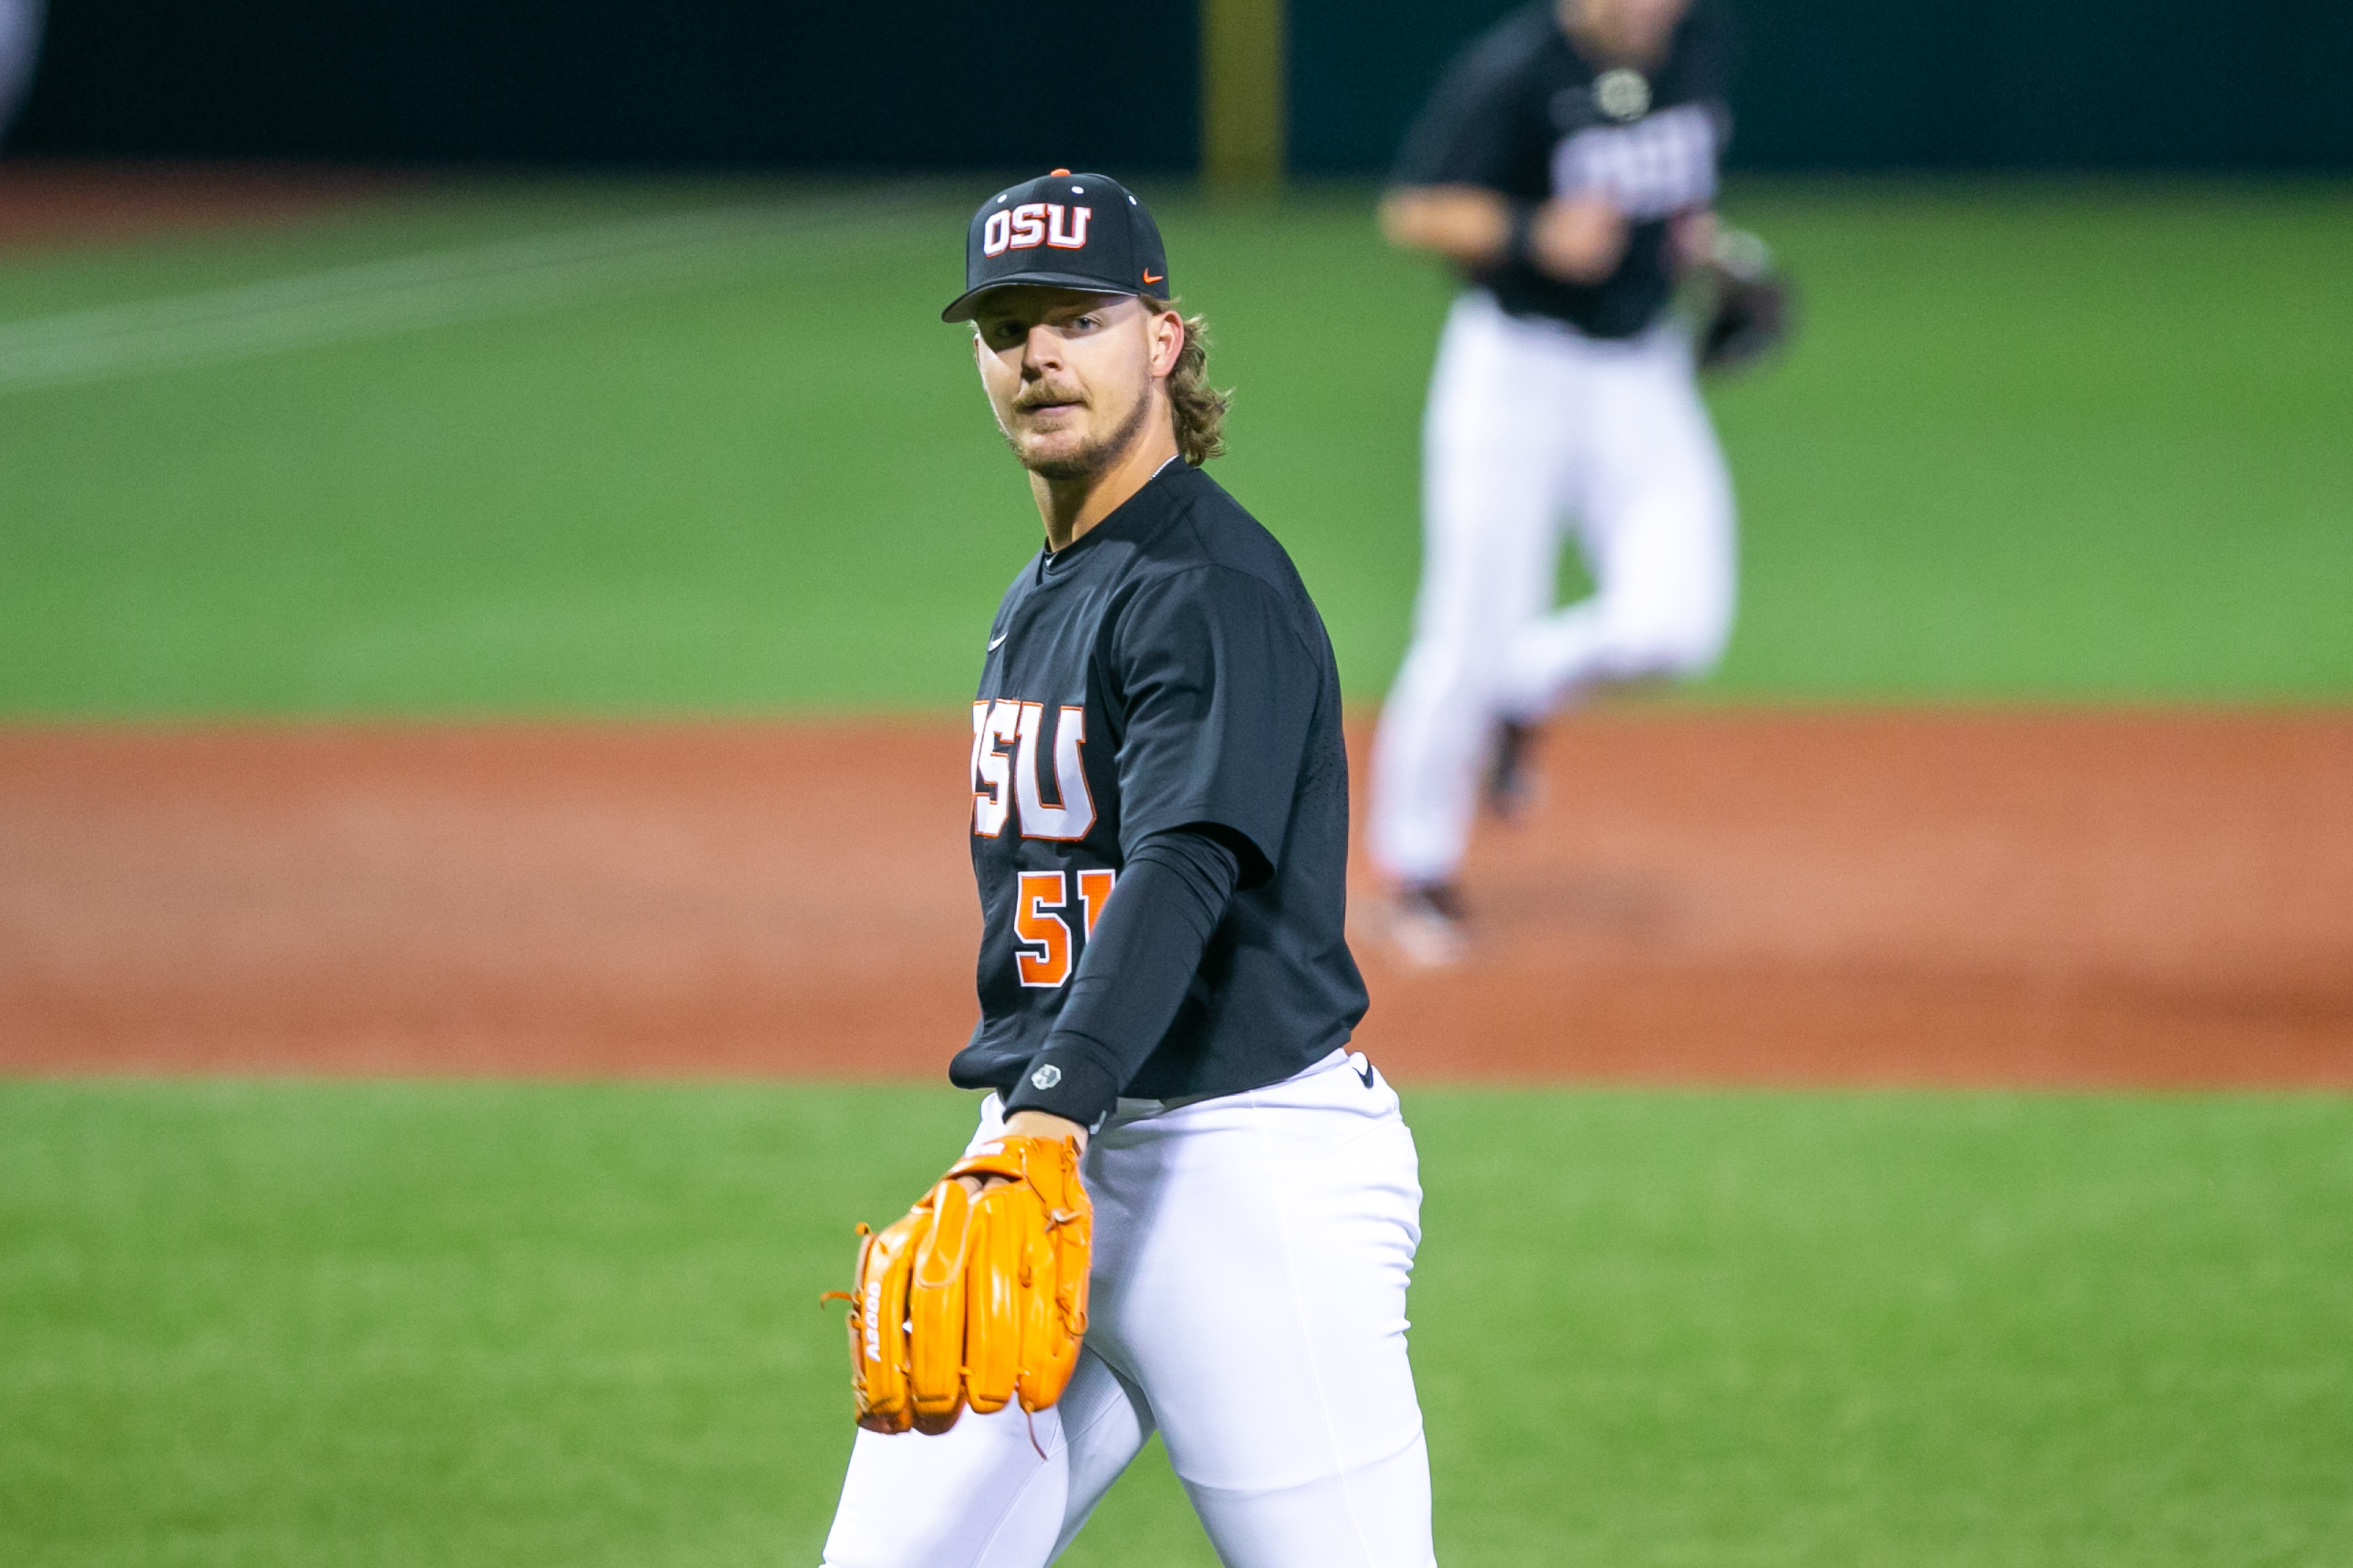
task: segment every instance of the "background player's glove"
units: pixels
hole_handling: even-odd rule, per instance
[[[1754,362],[1786,339],[1790,325],[1790,291],[1787,280],[1777,272],[1768,247],[1754,235],[1732,228],[1718,233],[1709,259],[1698,269],[1710,296],[1698,336],[1697,363],[1701,370],[1719,372],[1739,368]]]
[[[954,1426],[965,1405],[987,1414],[1015,1399],[1033,1414],[1059,1399],[1073,1370],[1085,1327],[1092,1208],[1080,1181],[1075,1141],[1006,1136],[956,1163],[904,1218],[861,1242],[848,1322],[859,1426],[876,1431],[943,1433]],[[974,1198],[958,1179],[965,1176],[1010,1178]]]

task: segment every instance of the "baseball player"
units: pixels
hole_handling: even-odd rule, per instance
[[[965,289],[943,317],[971,323],[979,374],[1006,441],[1028,472],[1046,540],[1012,582],[988,633],[972,721],[970,847],[985,924],[976,976],[981,1018],[949,1077],[987,1095],[968,1155],[902,1220],[861,1248],[850,1328],[861,1421],[824,1559],[830,1568],[1037,1568],[1062,1552],[1116,1477],[1156,1429],[1222,1562],[1242,1568],[1431,1564],[1427,1450],[1406,1346],[1405,1289],[1419,1236],[1417,1152],[1390,1086],[1347,1044],[1367,998],[1343,934],[1348,804],[1341,692],[1325,628],[1284,551],[1199,465],[1219,453],[1225,399],[1208,385],[1201,319],[1180,314],[1160,233],[1141,202],[1107,176],[1059,171],[992,195],[968,226]],[[1033,1337],[1008,1349],[983,1319],[1020,1315]],[[1050,1278],[1087,1247],[1084,1278]]]
[[[1731,626],[1735,577],[1734,505],[1725,466],[1694,382],[1693,346],[1667,310],[1679,273],[1713,252],[1717,157],[1729,123],[1721,96],[1718,17],[1710,0],[1557,0],[1517,11],[1472,43],[1451,68],[1409,134],[1380,212],[1391,242],[1448,258],[1466,280],[1442,334],[1424,426],[1425,557],[1411,647],[1384,708],[1373,751],[1368,847],[1391,891],[1389,933],[1409,959],[1441,964],[1461,955],[1463,935],[1457,878],[1481,793],[1506,815],[1527,791],[1527,746],[1536,725],[1565,700],[1615,683],[1704,672],[1717,659]],[[1572,531],[1596,585],[1590,598],[1555,608],[1556,555]]]

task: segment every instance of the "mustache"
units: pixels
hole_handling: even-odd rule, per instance
[[[1085,405],[1089,400],[1078,387],[1042,383],[1019,394],[1010,405],[1016,412],[1027,412],[1050,405]]]

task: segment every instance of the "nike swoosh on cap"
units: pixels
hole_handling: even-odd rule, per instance
[[[1165,280],[1165,275],[1154,275],[1146,268],[1143,272],[1143,280],[1148,284],[1157,283]]]
[[[993,651],[1009,637],[1009,632],[1000,635],[989,641],[987,646],[988,651]]]

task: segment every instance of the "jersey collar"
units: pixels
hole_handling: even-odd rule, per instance
[[[1166,485],[1181,472],[1189,471],[1180,454],[1167,458],[1137,491],[1071,544],[1059,552],[1042,546],[1039,555],[1038,574],[1041,581],[1065,573],[1096,539],[1108,535],[1133,537],[1165,519],[1168,505],[1163,500]]]

